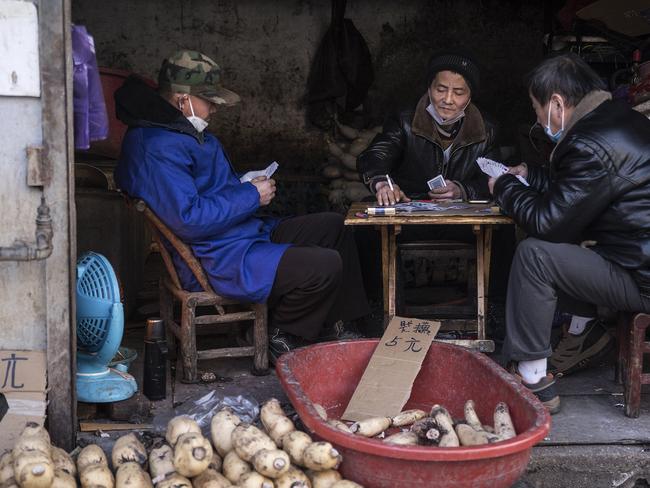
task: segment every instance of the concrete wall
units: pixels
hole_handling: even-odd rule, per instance
[[[0,246],[4,247],[13,245],[15,240],[34,241],[35,221],[41,194],[40,189],[27,187],[27,169],[25,149],[27,145],[42,145],[41,110],[40,98],[0,97],[0,114],[14,114],[10,117],[3,117],[0,126],[2,141],[0,148],[0,194],[2,198],[0,217]],[[0,323],[2,327],[0,338],[0,349],[25,349],[44,350],[46,345],[46,335],[45,290],[43,286],[45,266],[42,262],[0,262]]]
[[[20,71],[20,57],[29,56],[28,43],[19,37],[3,44],[5,66],[15,67],[21,75],[36,81],[41,90],[27,94],[4,91],[0,99],[0,176],[0,247],[12,246],[18,241],[34,244],[37,210],[43,195],[49,208],[53,231],[52,252],[48,258],[38,261],[6,261],[16,257],[12,251],[4,248],[0,262],[0,349],[39,350],[47,353],[49,433],[55,443],[69,450],[72,446],[76,427],[76,413],[74,393],[75,345],[72,297],[72,262],[74,251],[73,229],[70,187],[72,154],[70,133],[72,108],[70,78],[72,61],[68,54],[69,46],[70,5],[67,0],[34,0],[33,11],[36,15],[32,23],[38,30],[38,56],[40,68],[29,62],[29,70]],[[27,186],[27,146],[42,147],[42,186]],[[4,21],[23,17],[15,13],[24,9],[22,3],[1,2]],[[36,31],[20,27],[26,39],[34,39]]]
[[[306,123],[303,102],[311,61],[330,20],[330,2],[303,0],[268,1],[264,0],[153,0],[97,2],[92,0],[72,0],[73,20],[88,27],[95,38],[99,63],[105,66],[132,70],[154,78],[163,57],[180,48],[194,48],[214,57],[224,68],[226,85],[242,95],[243,102],[240,106],[221,110],[214,126],[237,166],[262,165],[275,158],[295,173],[311,173],[324,157],[323,133]],[[446,46],[462,44],[473,51],[484,66],[481,102],[509,128],[518,120],[533,120],[521,78],[541,57],[543,1],[462,0],[404,0],[400,2],[385,0],[349,0],[346,13],[366,39],[375,62],[376,80],[369,97],[371,112],[380,117],[389,106],[417,99],[425,88],[423,69],[431,52]]]

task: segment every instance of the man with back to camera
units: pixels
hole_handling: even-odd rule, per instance
[[[156,215],[181,239],[189,245],[203,267],[214,290],[224,296],[246,302],[267,302],[269,307],[271,360],[297,346],[323,337],[323,326],[356,319],[368,314],[368,306],[360,276],[357,254],[351,230],[343,225],[342,216],[332,213],[322,213],[279,220],[255,215],[259,209],[270,204],[276,193],[275,180],[262,177],[241,184],[218,138],[206,130],[208,118],[218,113],[218,107],[232,105],[240,101],[239,95],[221,86],[221,69],[213,60],[198,51],[183,50],[164,60],[159,73],[158,92],[135,76],[129,77],[115,95],[118,118],[128,125],[115,175],[119,187],[131,196],[143,199]],[[171,248],[184,289],[201,290],[190,270]],[[354,337],[338,328],[328,333],[330,337]]]
[[[560,409],[560,399],[556,392],[554,375],[547,372],[549,359],[567,369],[583,366],[600,353],[609,340],[607,331],[595,320],[569,330],[563,341],[572,341],[573,348],[558,346],[563,355],[553,361],[550,339],[552,322],[556,306],[571,308],[575,304],[603,305],[618,311],[650,312],[650,121],[621,101],[613,101],[597,74],[577,55],[570,53],[545,60],[529,75],[528,90],[538,123],[544,127],[549,138],[557,143],[550,157],[550,175],[540,168],[529,168],[524,164],[511,168],[510,173],[489,181],[496,203],[530,235],[517,248],[509,279],[506,307],[506,338],[503,349],[523,383],[537,395],[553,414]],[[524,176],[531,185],[526,187],[514,177],[515,173]]]

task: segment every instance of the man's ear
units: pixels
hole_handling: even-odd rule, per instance
[[[553,93],[550,100],[551,104],[554,108],[558,110],[561,108],[566,106],[566,104],[563,96],[558,93]]]

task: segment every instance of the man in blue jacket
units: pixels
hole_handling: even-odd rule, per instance
[[[218,294],[245,302],[267,302],[270,310],[270,351],[273,359],[303,342],[317,340],[324,326],[340,320],[350,321],[367,314],[369,310],[359,271],[358,259],[351,231],[343,225],[342,216],[332,213],[323,213],[280,220],[256,216],[256,212],[271,202],[275,195],[275,182],[263,176],[242,184],[218,139],[206,130],[207,120],[222,105],[232,105],[239,101],[239,95],[221,86],[221,69],[212,59],[198,52],[184,50],[163,61],[156,91],[137,77],[129,77],[115,95],[118,118],[128,125],[115,175],[119,187],[131,196],[143,199],[157,216],[180,238],[190,246],[206,272],[212,286]],[[184,287],[190,290],[201,289],[187,266],[175,254],[174,262]]]

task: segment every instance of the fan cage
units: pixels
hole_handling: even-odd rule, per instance
[[[80,263],[85,269],[83,275],[78,278],[78,293],[90,298],[113,302],[120,299],[115,295],[111,278],[112,270],[108,269],[105,263],[92,254],[90,254],[81,259]],[[108,333],[110,316],[104,317],[89,317],[79,318],[77,328],[78,347],[89,352],[96,352],[100,350],[106,339]]]

